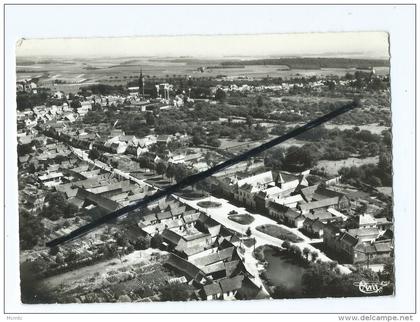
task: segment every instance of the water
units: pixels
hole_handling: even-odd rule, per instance
[[[282,285],[288,288],[297,290],[301,290],[301,278],[305,270],[305,268],[295,263],[293,259],[285,252],[279,252],[271,248],[267,248],[264,252],[265,260],[268,262],[268,266],[266,270],[266,276],[270,284],[274,286],[278,286]]]

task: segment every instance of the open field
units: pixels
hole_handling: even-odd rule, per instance
[[[221,143],[220,149],[225,149],[232,153],[237,153],[257,147],[263,143],[268,141],[277,137],[276,135],[269,134],[269,138],[267,139],[256,141],[247,141],[241,142],[238,140],[223,139],[225,138],[220,139]],[[287,148],[291,146],[302,146],[307,142],[303,140],[300,140],[292,138],[281,144],[280,147]]]
[[[390,127],[380,125],[378,124],[368,124],[366,125],[359,125],[360,130],[367,130],[374,134],[376,134],[380,135],[382,131],[390,129],[388,128]],[[327,124],[329,123],[325,124],[325,128],[329,129],[338,128],[339,130],[343,130],[350,129],[354,128],[357,125],[343,124]]]
[[[327,174],[332,175],[336,175],[338,174],[338,170],[342,168],[343,167],[360,166],[364,164],[370,164],[368,163],[377,164],[380,157],[376,156],[374,157],[368,157],[363,159],[357,158],[350,158],[343,160],[332,161],[330,160],[322,160],[318,161],[317,166],[319,168],[324,168]]]
[[[353,68],[343,68],[301,69],[288,69],[278,65],[268,65],[226,66],[219,66],[220,61],[190,60],[170,60],[151,58],[114,58],[92,59],[84,59],[70,59],[59,61],[55,60],[36,62],[36,60],[17,62],[17,79],[37,77],[41,78],[41,82],[58,90],[74,90],[85,85],[95,83],[103,83],[113,85],[124,85],[131,80],[135,80],[138,76],[141,67],[144,74],[153,81],[154,76],[159,78],[166,77],[216,77],[220,75],[235,78],[239,77],[244,78],[280,77],[286,79],[297,77],[310,77],[343,76],[347,73],[353,73],[357,70]],[[389,67],[381,67],[376,69],[377,74],[389,74]],[[52,84],[55,79],[64,80],[67,84]],[[200,71],[203,66],[204,70]]]

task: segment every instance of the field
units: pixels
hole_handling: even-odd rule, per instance
[[[353,68],[328,68],[307,70],[303,69],[288,69],[278,65],[250,65],[234,68],[230,66],[221,67],[219,60],[190,60],[186,59],[174,60],[169,60],[154,58],[126,58],[117,57],[113,58],[93,59],[86,58],[82,59],[54,60],[37,62],[36,59],[23,61],[18,58],[16,71],[18,80],[35,77],[41,78],[41,83],[58,90],[76,90],[81,86],[96,83],[103,83],[111,85],[125,85],[128,81],[137,79],[141,67],[147,82],[149,77],[153,83],[154,76],[159,78],[179,76],[186,77],[216,77],[220,75],[233,78],[241,77],[243,79],[249,78],[278,77],[285,79],[296,77],[310,77],[343,76],[347,73],[353,73],[357,70]],[[389,67],[383,67],[376,70],[377,74],[389,74]],[[56,80],[63,81],[67,84],[52,84]]]
[[[366,125],[359,125],[360,130],[367,130],[374,134],[376,134],[381,135],[382,131],[390,129],[386,126],[384,126],[377,124],[368,124]],[[325,124],[325,128],[330,129],[337,128],[340,130],[352,129],[356,125],[342,124]]]
[[[343,167],[348,167],[355,166],[357,167],[362,165],[371,163],[376,165],[380,157],[376,156],[374,157],[368,157],[363,159],[357,158],[350,158],[343,160],[334,161],[326,160],[322,160],[318,161],[317,166],[319,169],[324,168],[327,174],[332,175],[336,175],[338,174],[338,170],[342,168]]]
[[[255,141],[249,141],[241,142],[238,140],[220,139],[221,143],[220,149],[224,149],[232,153],[239,153],[256,147],[268,141],[277,137],[276,135],[271,135],[270,133],[269,138],[263,140]],[[303,140],[299,140],[294,138],[292,138],[282,143],[280,146],[284,148],[287,148],[291,146],[302,146],[307,142]]]
[[[112,259],[101,262],[47,278],[42,281],[44,288],[50,290],[60,303],[64,298],[71,298],[73,303],[75,298],[91,292],[101,293],[101,291],[112,290],[112,295],[117,297],[128,292],[134,292],[142,297],[153,295],[153,291],[165,285],[168,279],[175,276],[172,272],[167,270],[163,265],[166,260],[166,253],[150,249],[146,251],[136,251],[119,259]]]

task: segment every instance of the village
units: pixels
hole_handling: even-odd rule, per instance
[[[69,303],[263,299],[319,296],[315,289],[323,287],[322,296],[361,296],[351,284],[366,275],[388,283],[388,295],[393,293],[393,228],[392,197],[386,165],[392,161],[386,158],[390,131],[376,133],[353,126],[349,129],[323,128],[323,132],[295,139],[286,150],[277,150],[236,165],[181,191],[128,214],[77,239],[53,248],[45,247],[46,242],[69,233],[83,225],[178,182],[189,175],[206,170],[230,157],[260,144],[296,125],[335,107],[329,95],[346,103],[362,92],[361,111],[338,121],[337,126],[344,126],[362,118],[370,125],[377,114],[384,115],[378,127],[388,127],[386,100],[387,79],[371,70],[338,77],[293,78],[288,80],[239,78],[220,75],[210,81],[212,86],[202,93],[202,80],[184,79],[188,87],[181,87],[179,79],[150,81],[141,70],[137,79],[123,87],[94,85],[72,93],[56,90],[55,84],[31,78],[17,82],[18,102],[17,120],[18,130],[19,197],[22,292],[29,302]],[[251,116],[237,106],[244,100],[256,102]],[[312,276],[318,272],[329,275],[334,281],[327,285]],[[354,166],[354,160],[374,159],[377,165]],[[304,98],[319,98],[318,102],[293,101],[299,94]],[[312,145],[318,138],[321,143],[319,157]],[[340,160],[353,160],[350,167],[340,166]],[[346,152],[338,158],[338,141]],[[360,138],[361,144],[348,141],[351,136]],[[316,112],[304,105],[318,106]],[[320,167],[321,160],[330,167]],[[296,277],[287,277],[290,270]]]

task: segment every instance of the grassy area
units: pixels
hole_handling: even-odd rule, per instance
[[[269,224],[267,225],[263,225],[256,227],[257,230],[264,233],[276,238],[287,241],[294,242],[294,243],[304,241],[299,237],[297,236],[293,233],[281,227]]]
[[[209,201],[202,201],[197,203],[198,206],[204,208],[216,208],[221,206],[221,203],[217,202]]]
[[[350,158],[342,160],[322,160],[318,161],[317,166],[317,168],[321,169],[324,168],[325,172],[331,175],[337,175],[339,170],[343,167],[349,167],[354,166],[358,167],[364,164],[377,164],[380,157],[376,156],[374,157],[368,157],[363,159],[357,158]]]
[[[196,200],[201,199],[206,197],[206,195],[204,193],[195,191],[184,191],[186,192],[181,192],[179,195],[183,198],[189,200]]]
[[[228,219],[243,225],[248,225],[252,223],[255,220],[254,217],[248,214],[243,214],[241,215],[237,214],[239,215],[234,215],[228,216]]]
[[[242,242],[246,247],[250,247],[254,246],[254,245],[256,242],[257,241],[253,238],[246,238],[248,239],[243,239]]]

